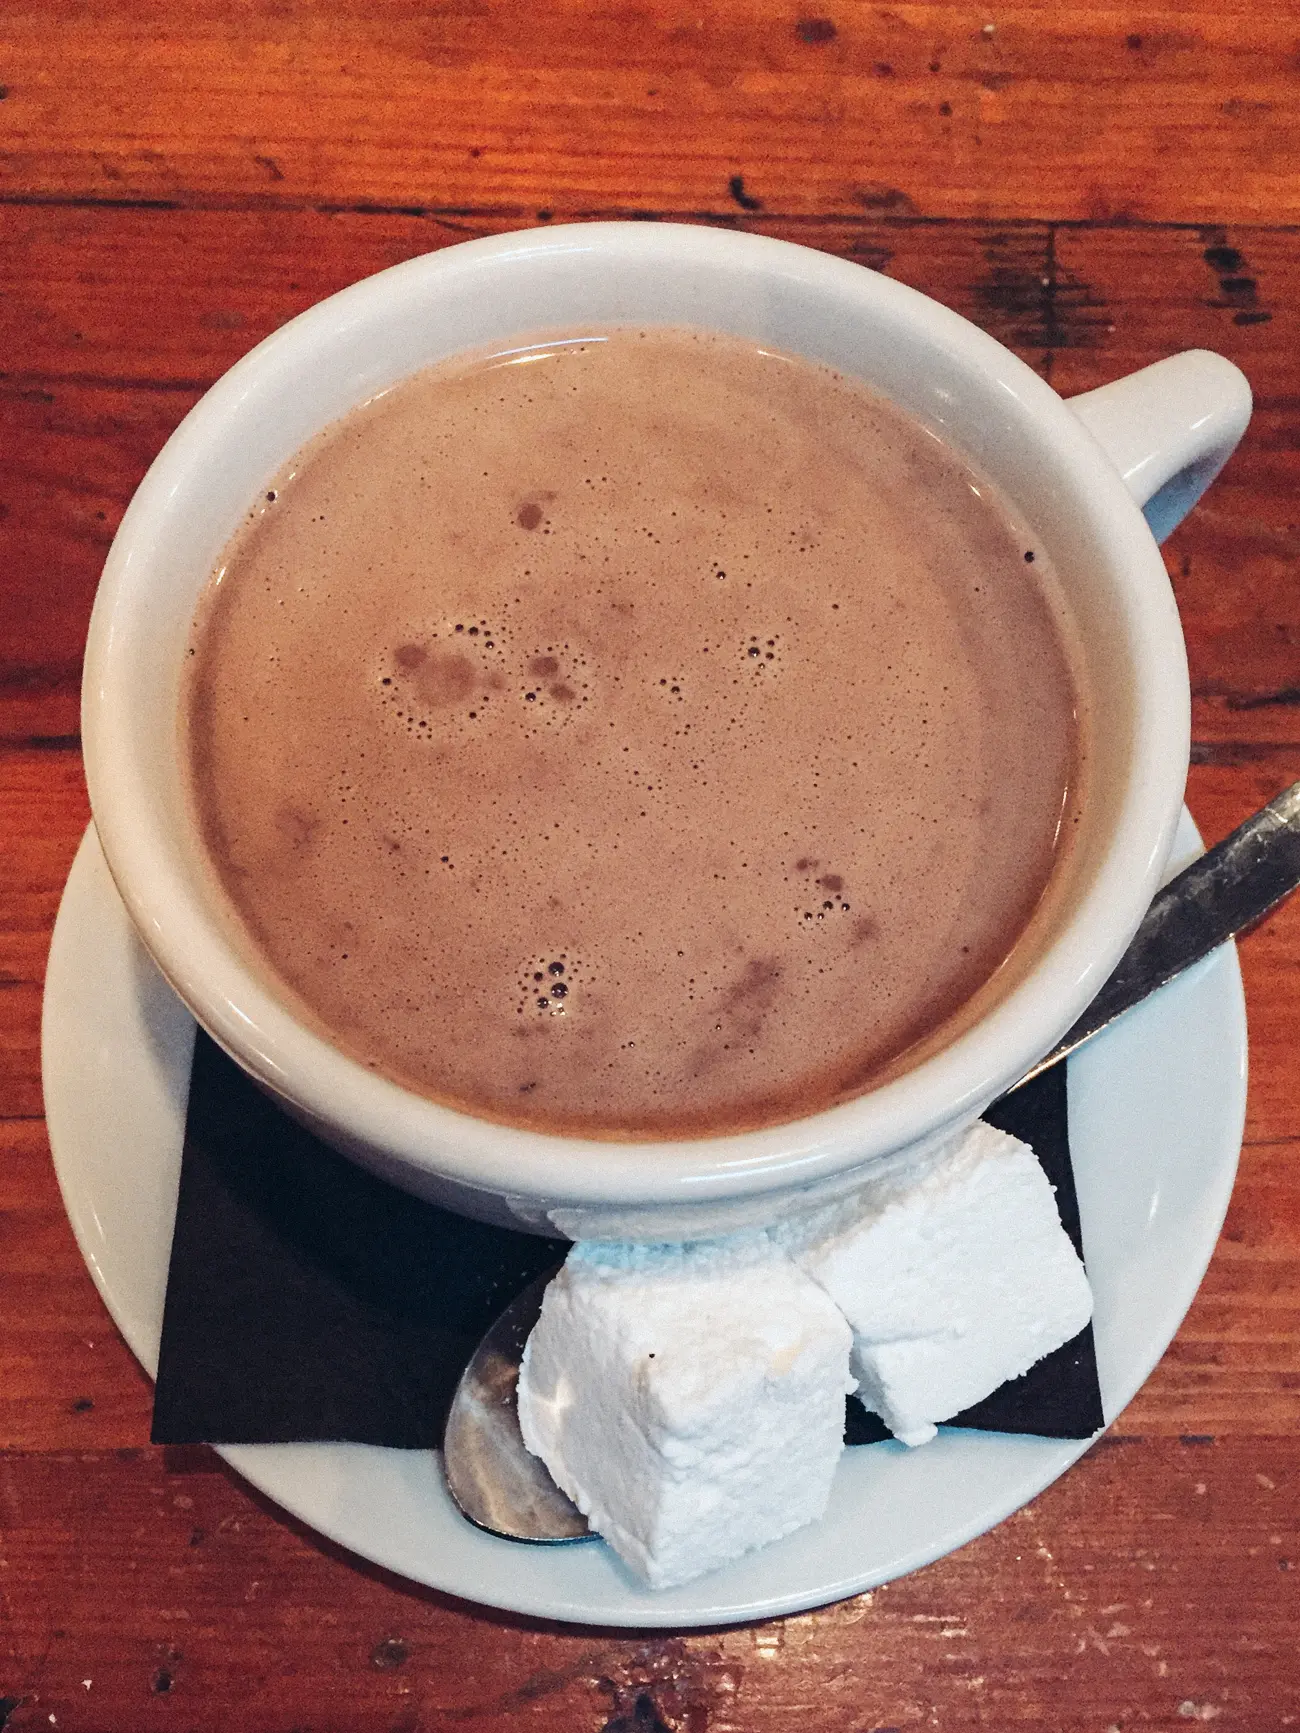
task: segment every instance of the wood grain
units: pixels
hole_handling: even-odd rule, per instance
[[[6,247],[0,257],[0,317],[7,379],[88,382],[143,390],[201,388],[284,320],[357,278],[456,242],[521,227],[518,219],[480,211],[445,217],[388,211],[225,209],[219,210],[55,205],[5,209]],[[937,224],[900,217],[799,218],[734,212],[714,224],[803,243],[886,272],[969,316],[1040,369],[1059,369],[1052,382],[1068,394],[1182,346],[1213,344],[1248,366],[1264,402],[1284,397],[1294,347],[1299,240],[1293,229],[1194,224],[1160,226],[956,221]],[[133,274],[133,296],[108,293],[126,270]]]
[[[110,1322],[77,1248],[62,1207],[43,1123],[34,1119],[0,1121],[0,1292],[4,1297],[3,1345],[0,1349],[0,1452],[134,1447],[149,1439],[153,1387]],[[8,1527],[0,1517],[0,1534]]]
[[[0,473],[0,641],[0,740],[53,742],[78,736],[82,654],[95,590],[112,535],[134,488],[198,393],[153,392],[91,386],[0,382],[0,447],[6,454]]]
[[[881,210],[944,217],[1290,221],[1300,213],[1300,186],[1293,172],[1300,124],[1292,8],[1186,2],[1177,6],[868,4],[863,0],[780,8],[755,0],[643,5],[551,0],[536,8],[500,4],[274,0],[215,7],[193,0],[122,0],[49,9],[29,2],[8,8],[0,128],[0,188],[14,198],[147,199],[179,203],[357,203],[511,213],[645,211],[831,214]]]
[[[364,274],[461,239],[510,226],[503,220],[448,221],[390,214],[41,208],[12,213],[10,245],[0,253],[0,440],[14,456],[0,476],[0,564],[12,577],[0,590],[0,739],[74,734],[82,645],[97,576],[117,521],[149,462],[200,392],[253,344],[303,308]],[[1068,393],[1085,390],[1186,346],[1216,347],[1243,366],[1259,398],[1255,423],[1224,477],[1167,548],[1189,640],[1198,737],[1221,748],[1260,738],[1281,745],[1300,739],[1293,694],[1300,686],[1300,602],[1289,579],[1300,544],[1295,488],[1300,422],[1292,377],[1300,302],[1300,234],[1267,230],[1020,227],[871,220],[795,222],[750,217],[733,225],[804,242],[881,269],[971,317]],[[130,296],[105,292],[129,260],[147,260]]]
[[[100,1304],[61,1209],[40,1116],[39,992],[57,896],[88,813],[77,740],[81,648],[100,564],[129,497],[156,452],[204,387],[282,321],[359,276],[461,238],[569,216],[621,213],[717,222],[801,241],[891,273],[976,320],[1068,395],[1195,344],[1222,350],[1246,369],[1258,407],[1243,449],[1165,550],[1186,632],[1195,698],[1190,808],[1211,841],[1300,774],[1300,13],[1294,0],[1176,0],[1141,8],[1030,0],[1006,8],[920,3],[628,0],[383,0],[10,0],[0,30],[0,1731],[156,1728],[422,1732],[463,1726],[589,1733],[781,1733],[795,1720],[843,1733],[1023,1726],[1092,1733],[1206,1723],[1266,1733],[1300,1722],[1300,1484],[1293,1441],[1300,1422],[1300,902],[1271,917],[1241,948],[1252,1040],[1249,1112],[1238,1183],[1208,1277],[1170,1351],[1104,1443],[1028,1509],[939,1564],[882,1590],[802,1617],[714,1633],[648,1637],[515,1620],[400,1583],[306,1534],[202,1452],[147,1449],[150,1388]]]
[[[0,854],[0,1117],[38,1115],[42,1112],[39,1075],[39,1011],[46,956],[61,889],[89,814],[79,754],[75,749],[0,751],[0,835],[6,839]]]
[[[829,1733],[901,1727],[1049,1727],[1060,1733],[1138,1725],[1167,1730],[1221,1717],[1224,1728],[1280,1729],[1300,1707],[1293,1643],[1300,1605],[1295,1456],[1289,1442],[1125,1441],[1097,1447],[1072,1473],[995,1531],[916,1575],[815,1614],[723,1631],[661,1636],[554,1627],[485,1611],[397,1581],[310,1537],[232,1479],[208,1452],[20,1453],[0,1459],[0,1498],[7,1515],[0,1664],[19,1685],[8,1731],[122,1728],[228,1729],[234,1723],[268,1733],[298,1729],[590,1729],[594,1733],[733,1733],[805,1719]]]

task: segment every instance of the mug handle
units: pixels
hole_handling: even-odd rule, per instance
[[[1225,465],[1246,429],[1252,409],[1251,389],[1243,373],[1223,356],[1207,350],[1190,350],[1159,361],[1116,381],[1068,400],[1068,405],[1102,446],[1142,510],[1157,542],[1165,540]]]

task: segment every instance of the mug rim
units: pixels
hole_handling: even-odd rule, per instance
[[[198,1021],[252,1076],[330,1136],[384,1153],[387,1161],[475,1192],[574,1205],[658,1205],[751,1198],[827,1179],[971,1117],[1048,1050],[1102,986],[1155,892],[1181,807],[1189,731],[1189,696],[1181,628],[1157,547],[1136,504],[1102,448],[1043,379],[993,338],[942,304],[860,265],[791,242],[697,225],[614,222],[559,225],[459,243],[373,274],[306,310],[246,354],[197,403],[161,450],[131,501],[106,560],[92,615],[83,682],[83,742],[92,809],[112,877],[149,952]],[[397,297],[431,296],[440,277],[495,266],[506,279],[513,260],[576,251],[634,266],[665,258],[777,275],[805,291],[858,299],[864,319],[875,309],[926,328],[977,366],[1067,467],[1108,550],[1108,568],[1147,576],[1128,585],[1125,636],[1137,670],[1137,718],[1129,770],[1101,867],[1067,921],[1010,991],[948,1045],[873,1090],[799,1119],[748,1131],[688,1138],[585,1137],[503,1124],[435,1101],[366,1068],[307,1027],[241,959],[168,847],[131,742],[130,635],[120,625],[125,601],[148,576],[151,522],[213,444],[234,436],[256,381],[307,365],[319,342],[382,315]]]

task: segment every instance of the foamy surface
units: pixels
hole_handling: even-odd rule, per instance
[[[898,1055],[949,1019],[1007,956],[1043,892],[1077,775],[1075,700],[1051,566],[993,491],[931,434],[852,381],[729,338],[630,330],[442,367],[405,383],[328,431],[273,480],[226,556],[196,620],[187,717],[195,797],[212,861],[253,944],[311,1021],[364,1062],[444,1102],[517,1123],[615,1136],[699,1134],[785,1120],[863,1091]]]

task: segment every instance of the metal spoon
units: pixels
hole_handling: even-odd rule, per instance
[[[1258,920],[1300,885],[1300,785],[1297,781],[1174,878],[1155,897],[1120,963],[1082,1016],[1055,1047],[1012,1088],[1018,1088],[1071,1053],[1129,1009]]]
[[[1156,896],[1125,956],[1089,1008],[1051,1052],[1022,1079],[1022,1083],[1054,1065],[1147,996],[1266,914],[1300,884],[1300,781],[1290,787],[1175,878]],[[541,1461],[525,1450],[514,1405],[520,1360],[552,1271],[532,1284],[509,1305],[483,1339],[461,1378],[446,1426],[443,1455],[448,1486],[458,1507],[476,1525],[508,1539],[555,1543],[593,1538],[584,1517],[551,1480]]]
[[[516,1389],[523,1349],[540,1312],[543,1294],[556,1270],[541,1275],[510,1303],[484,1336],[459,1381],[445,1428],[443,1447],[446,1481],[455,1503],[475,1525],[510,1539],[557,1543],[593,1538],[583,1515],[555,1485],[541,1461],[526,1450],[517,1418]]]

